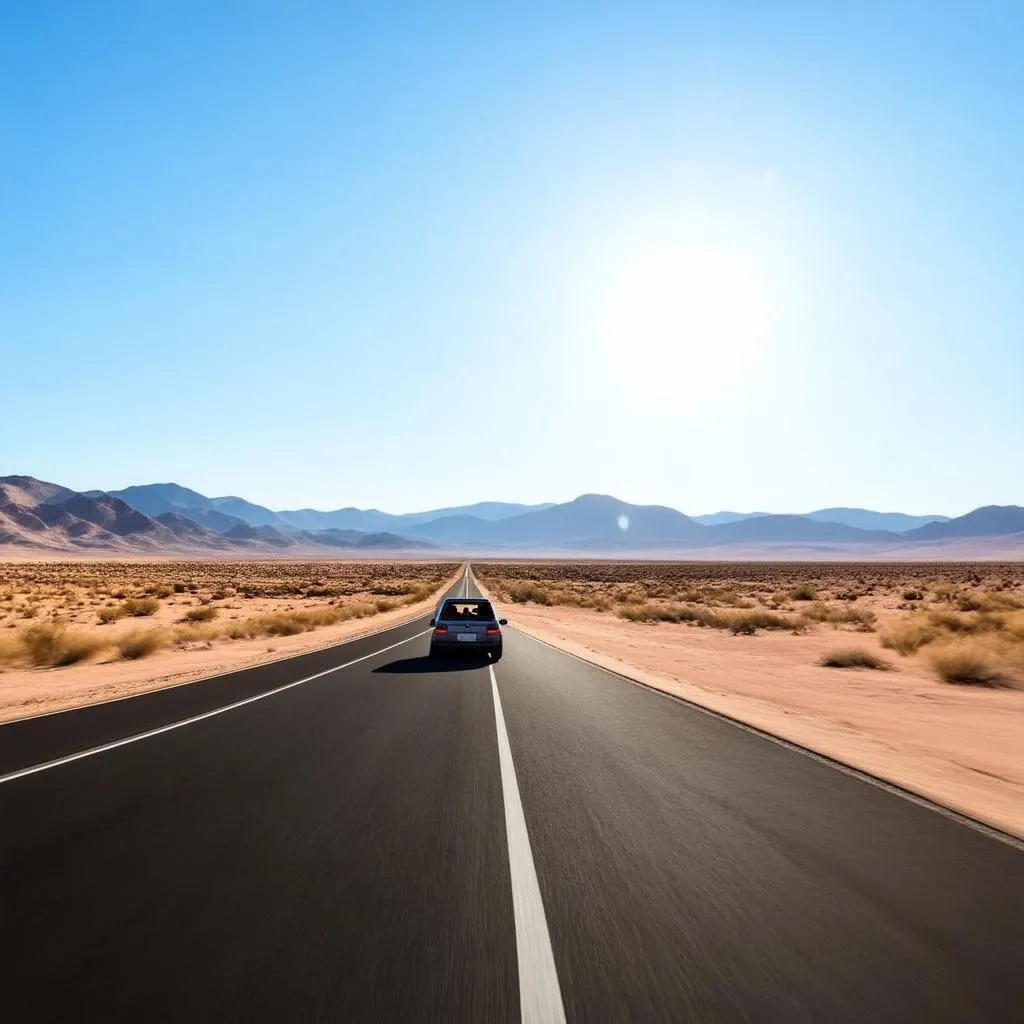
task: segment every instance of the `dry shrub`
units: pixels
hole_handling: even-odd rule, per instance
[[[928,612],[928,621],[940,631],[959,633],[973,633],[978,629],[981,623],[981,617],[975,613],[960,613],[952,611],[937,609]]]
[[[956,606],[963,612],[995,612],[1019,610],[1024,607],[1024,601],[1015,595],[1003,592],[986,592],[965,595],[959,598]]]
[[[37,667],[60,667],[70,665],[89,657],[103,647],[105,643],[81,631],[69,630],[65,624],[57,622],[30,627],[21,634],[20,641],[30,663]]]
[[[129,660],[135,660],[149,655],[165,647],[168,641],[168,636],[166,630],[156,629],[133,629],[119,637],[116,644],[120,657]]]
[[[548,590],[532,582],[510,583],[506,591],[509,600],[515,603],[533,603],[546,606],[552,603],[551,597]]]
[[[817,589],[809,583],[800,583],[793,587],[788,592],[788,596],[791,600],[798,601],[813,601],[817,596]]]
[[[122,607],[112,606],[107,606],[97,610],[97,619],[100,624],[108,624],[119,620],[124,617],[125,613]]]
[[[891,668],[890,664],[870,651],[862,647],[835,648],[821,657],[819,664],[824,667],[841,668],[863,668],[886,671]]]
[[[153,615],[160,607],[159,601],[153,597],[144,597],[142,598],[130,598],[124,601],[121,607],[122,614],[135,617],[144,617]]]
[[[726,630],[738,635],[752,635],[759,629],[776,630],[795,630],[800,628],[800,622],[765,609],[733,609],[718,611],[704,606],[684,605],[660,605],[649,602],[642,604],[625,604],[618,607],[615,613],[621,618],[635,622],[686,622],[701,626]]]
[[[926,619],[921,617],[907,617],[886,623],[880,632],[881,646],[897,651],[900,655],[909,655],[935,640],[939,634],[938,629]]]
[[[1005,664],[995,653],[975,642],[962,641],[943,644],[931,650],[928,658],[930,666],[943,681],[951,684],[990,687],[1004,687],[1013,686],[1015,681]]]
[[[310,628],[305,619],[300,613],[279,612],[253,617],[249,622],[250,628],[254,631],[252,635],[283,636],[295,635],[303,632]]]
[[[305,610],[274,612],[256,616],[230,626],[227,635],[236,638],[262,636],[288,636],[356,618],[368,617],[378,613],[377,605],[366,602],[352,602],[346,605],[324,607]]]
[[[654,609],[654,616],[662,621],[678,623],[689,623],[704,627],[721,628],[724,621],[721,614],[706,606],[687,604],[663,606]]]
[[[618,617],[634,622],[658,621],[657,610],[657,606],[649,603],[643,604],[627,604],[621,605],[615,610]]]
[[[774,630],[797,630],[801,627],[799,620],[795,620],[765,609],[753,609],[749,610],[738,610],[725,613],[722,617],[726,626],[733,634],[752,635],[759,629]]]
[[[23,658],[24,654],[24,646],[17,637],[9,636],[0,636],[0,665],[5,665],[17,662]]]
[[[375,606],[364,601],[362,602],[352,602],[340,608],[340,614],[331,621],[335,622],[342,621],[352,618],[361,618],[371,616],[375,613]]]
[[[709,626],[719,626],[721,617],[710,608],[687,605],[668,605],[645,602],[621,604],[615,608],[617,616],[631,622],[664,622],[679,623],[686,622]]]
[[[173,640],[176,645],[186,646],[191,643],[200,642],[210,642],[218,638],[222,635],[221,627],[207,623],[192,623],[175,627],[172,634]]]
[[[1013,643],[1024,644],[1024,611],[1011,613],[1003,614],[998,617],[1000,624],[1000,628],[1006,639]]]
[[[852,625],[862,632],[872,632],[877,616],[873,611],[864,608],[851,606],[845,607],[830,605],[824,602],[815,601],[802,612],[805,619],[817,622],[828,623],[837,626],[843,624]]]
[[[209,605],[204,605],[188,610],[180,621],[188,623],[196,623],[209,622],[216,618],[218,611],[216,607]]]

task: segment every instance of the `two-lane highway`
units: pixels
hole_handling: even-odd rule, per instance
[[[848,774],[509,631],[498,664],[429,662],[425,619],[362,640],[206,682],[0,727],[0,972],[6,1020],[427,1020],[652,1021],[1012,1021],[1023,1007],[1024,855],[1020,850]]]

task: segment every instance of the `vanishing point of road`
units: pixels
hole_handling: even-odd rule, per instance
[[[189,685],[0,726],[0,995],[5,1021],[146,1021],[911,1022],[1021,1021],[1024,1010],[1024,851],[1011,843],[708,713],[607,673],[512,630],[499,663],[433,663],[426,658],[428,622],[423,618],[348,643]],[[477,594],[469,568],[452,594]]]

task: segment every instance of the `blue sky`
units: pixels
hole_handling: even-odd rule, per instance
[[[593,490],[699,513],[721,508],[797,511],[837,504],[956,514],[982,503],[1024,503],[1024,61],[1024,5],[1013,2],[412,4],[154,0],[0,3],[0,356],[0,473],[24,472],[83,489],[171,479],[210,494],[235,493],[275,507],[362,505],[399,511],[479,500],[563,500]]]

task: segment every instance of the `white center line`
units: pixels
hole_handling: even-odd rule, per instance
[[[429,633],[427,629],[381,649],[339,665],[278,687],[209,711],[153,729],[19,770],[0,776],[0,784],[4,783],[142,740],[210,718],[285,691],[346,668],[384,653]]]
[[[564,1024],[565,1016],[543,903],[539,887],[493,665],[489,665],[496,724],[500,770],[503,794],[516,938],[521,1014],[523,1024]]]

